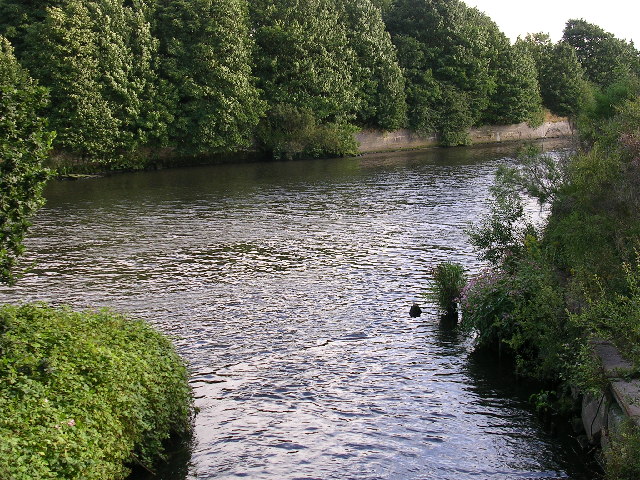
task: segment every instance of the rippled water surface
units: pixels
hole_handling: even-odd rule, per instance
[[[190,364],[199,413],[191,459],[168,469],[166,479],[242,478],[279,480],[290,479],[589,479],[570,443],[545,434],[509,375],[470,356],[470,342],[456,330],[440,324],[436,312],[423,301],[430,265],[445,259],[463,262],[471,272],[480,268],[465,237],[464,227],[482,217],[494,171],[515,146],[427,151],[332,160],[202,167],[51,184],[47,191],[48,204],[38,215],[30,238],[25,262],[36,265],[17,287],[0,289],[4,302],[40,300],[77,307],[107,306],[145,318],[175,338],[180,352]],[[407,315],[413,300],[421,303],[426,313],[417,320]]]

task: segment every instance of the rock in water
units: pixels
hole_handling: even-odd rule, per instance
[[[416,304],[413,304],[409,312],[410,316],[414,318],[422,316],[421,315],[422,311],[420,307]]]

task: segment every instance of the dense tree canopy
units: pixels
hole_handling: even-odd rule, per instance
[[[397,60],[396,50],[386,29],[380,8],[368,0],[349,0],[337,3],[342,10],[343,19],[349,44],[356,56],[356,61],[353,67],[353,80],[358,99],[357,121],[360,125],[392,130],[404,125],[406,114],[406,106],[404,89],[405,81]]]
[[[319,120],[340,120],[353,118],[356,110],[357,98],[353,80],[352,67],[356,62],[355,52],[350,48],[345,29],[341,23],[339,14],[332,0],[281,0],[277,2],[258,0],[251,3],[251,13],[256,42],[255,73],[259,80],[259,85],[270,105],[288,104],[298,108],[311,110]]]
[[[541,113],[542,103],[536,65],[533,57],[524,45],[517,43],[515,45],[506,47],[497,63],[497,76],[496,89],[490,99],[489,105],[484,116],[485,122],[493,124],[507,124],[518,123],[526,120],[534,121],[536,114]]]
[[[246,0],[157,0],[157,34],[161,41],[161,54],[162,76],[171,85],[172,95],[171,111],[174,119],[170,126],[172,142],[190,151],[200,153],[230,150],[248,144],[263,109],[251,72],[251,53],[252,45],[249,35],[248,13]]]
[[[418,130],[441,133],[443,142],[449,144],[464,143],[467,128],[485,121],[501,123],[526,121],[539,107],[535,70],[526,52],[512,47],[493,21],[475,9],[469,8],[460,1],[430,0],[395,0],[386,13],[387,27],[398,50],[399,61],[405,72],[410,127]]]
[[[46,131],[46,122],[39,114],[46,102],[46,91],[32,80],[18,63],[13,54],[12,48],[6,38],[0,37],[0,282],[12,282],[15,278],[15,267],[17,258],[23,251],[23,238],[30,224],[30,217],[43,204],[42,189],[47,175],[42,163],[50,148],[52,135]]]
[[[584,72],[578,60],[575,50],[567,43],[563,41],[553,44],[547,34],[530,34],[523,40],[519,39],[517,43],[527,50],[533,58],[537,67],[538,81],[544,105],[552,112],[557,115],[575,117],[578,113],[586,98],[588,87],[584,78]]]
[[[574,20],[567,21],[563,36],[563,40],[574,48],[578,58],[586,73],[587,79],[599,86],[604,87],[631,75],[640,75],[640,54],[632,44],[617,38],[612,34],[595,25],[582,20]]]
[[[438,133],[444,145],[465,144],[469,127],[489,123],[535,122],[541,118],[540,100],[556,114],[576,116],[590,81],[602,88],[640,74],[640,59],[634,46],[582,20],[569,21],[563,41],[555,45],[539,34],[512,45],[489,17],[457,0],[83,0],[0,0],[0,32],[14,44],[17,59],[50,94],[51,102],[47,115],[56,133],[55,150],[115,168],[133,165],[140,151],[155,152],[166,146],[188,154],[233,151],[257,146],[276,156],[344,154],[355,151],[353,132],[359,128],[394,129],[404,127],[431,134]]]

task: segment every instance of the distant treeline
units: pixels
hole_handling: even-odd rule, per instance
[[[640,76],[640,56],[634,46],[580,19],[567,22],[563,40],[554,45],[546,34],[531,35],[512,44],[488,16],[456,0],[129,0],[0,0],[0,34],[10,40],[19,63],[50,93],[46,113],[50,129],[56,132],[54,149],[109,167],[134,167],[140,154],[169,147],[185,155],[235,151],[251,146],[278,157],[337,155],[354,152],[353,132],[361,127],[389,130],[405,127],[424,133],[439,133],[445,146],[467,143],[467,128],[480,124],[542,123],[544,107],[561,116],[576,116],[582,106],[601,89]]]

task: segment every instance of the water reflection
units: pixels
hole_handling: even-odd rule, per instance
[[[425,151],[325,161],[232,165],[162,171],[51,185],[47,192],[49,201],[36,220],[25,262],[37,265],[16,288],[1,287],[0,292],[9,302],[38,300],[82,306],[107,306],[145,318],[173,336],[188,364],[199,410],[190,461],[177,462],[163,478],[340,479],[452,479],[577,478],[563,444],[545,435],[526,406],[513,392],[486,386],[481,368],[469,363],[469,342],[455,329],[442,324],[430,305],[420,318],[409,318],[408,309],[414,300],[424,304],[429,265],[444,260],[461,262],[474,271],[480,267],[463,231],[486,212],[486,200],[494,171],[514,147]]]

